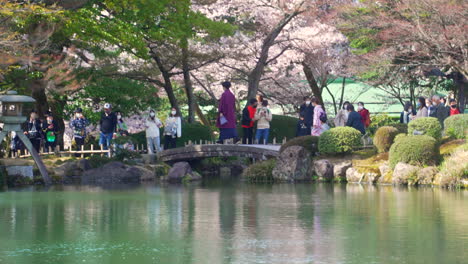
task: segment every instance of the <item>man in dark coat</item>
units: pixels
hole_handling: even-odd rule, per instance
[[[449,110],[448,112],[446,106],[441,103],[440,96],[436,95],[435,94],[432,98],[433,107],[433,111],[431,111],[430,116],[433,117],[437,118],[443,129],[444,125],[444,121],[449,115]]]
[[[304,99],[304,103],[300,106],[300,110],[299,114],[304,117],[304,123],[307,127],[307,134],[310,135],[311,135],[311,128],[313,123],[314,107],[311,102],[311,98],[308,96],[306,96],[302,99]]]
[[[99,145],[103,146],[104,150],[108,149],[116,131],[117,123],[117,118],[116,114],[112,111],[112,106],[108,103],[107,102],[104,106],[104,111],[101,116],[100,125],[100,136]]]
[[[355,111],[354,106],[351,104],[350,103],[347,107],[348,113],[349,111],[348,119],[346,125],[346,126],[355,128],[356,129],[361,132],[361,134],[365,135],[365,129],[363,121],[362,123],[362,118],[360,114],[359,113]]]
[[[34,148],[38,153],[40,152],[40,148],[42,136],[42,124],[40,120],[38,119],[38,115],[36,111],[32,110],[29,118],[24,125],[23,132],[24,130],[24,134],[28,137],[32,144]]]

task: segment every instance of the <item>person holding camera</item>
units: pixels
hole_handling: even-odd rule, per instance
[[[40,120],[39,121],[37,111],[33,110],[30,112],[30,116],[28,120],[26,121],[24,129],[24,134],[28,137],[32,144],[35,150],[36,150],[39,154],[40,150],[42,135],[42,124]]]
[[[268,144],[268,140],[270,131],[270,123],[272,119],[272,114],[269,108],[268,107],[268,102],[267,100],[263,100],[261,106],[257,110],[255,114],[254,120],[258,122],[257,123],[256,140],[258,144]]]

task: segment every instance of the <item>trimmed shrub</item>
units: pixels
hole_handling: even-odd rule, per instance
[[[273,169],[275,168],[276,164],[276,159],[271,159],[261,162],[260,162],[253,164],[246,169],[244,171],[242,175],[242,176],[250,182],[273,182]]]
[[[378,114],[376,115],[371,115],[371,123],[369,127],[368,126],[368,131],[371,136],[375,135],[376,132],[380,127],[393,125],[399,123],[399,119],[390,116],[386,114]]]
[[[297,137],[288,141],[284,144],[281,146],[280,153],[281,153],[287,148],[291,146],[301,146],[303,147],[310,152],[311,155],[314,155],[318,150],[318,145],[319,137],[315,136],[304,136],[300,137]]]
[[[396,123],[394,124],[388,125],[397,129],[399,133],[407,134],[408,132],[408,124],[402,123]]]
[[[362,135],[359,131],[353,128],[349,127],[337,127],[329,130],[323,133],[319,138],[319,152],[325,154],[334,154],[347,153],[351,152],[354,148],[362,145],[361,137]]]
[[[408,128],[408,135],[412,135],[416,132],[419,136],[420,134],[430,136],[436,139],[436,140],[440,140],[442,133],[442,128],[437,118],[431,117],[426,117],[422,118],[419,118],[414,120],[409,123]]]
[[[379,153],[388,152],[390,148],[393,143],[396,136],[399,132],[395,127],[387,126],[385,126],[378,129],[374,137],[373,142],[379,152]]]
[[[182,147],[190,141],[194,142],[198,142],[201,140],[206,141],[210,141],[214,140],[211,128],[204,125],[200,123],[192,123],[194,124],[186,123],[182,123],[182,137],[177,140],[177,147]],[[141,132],[130,135],[133,140],[135,144],[142,145],[147,145],[146,139],[146,135],[145,130]],[[163,128],[160,132],[161,138],[161,144],[163,145],[164,143]]]
[[[454,115],[449,117],[444,121],[445,135],[455,139],[461,139],[468,138],[468,114],[460,114],[458,115]]]
[[[402,136],[398,135],[395,140],[395,143],[391,147],[389,153],[389,157],[390,165],[393,169],[397,163],[401,162],[417,166],[432,166],[436,165],[439,159],[439,146],[437,142],[433,137],[425,135],[413,136],[414,135],[406,136]]]

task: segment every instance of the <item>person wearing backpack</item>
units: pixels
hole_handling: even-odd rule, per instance
[[[324,131],[324,129],[323,124],[327,122],[327,117],[325,112],[322,106],[318,104],[318,101],[316,97],[312,98],[312,104],[314,107],[314,111],[313,124],[311,134],[313,136],[320,136]]]
[[[254,121],[258,121],[257,124],[256,141],[260,144],[268,144],[268,141],[270,129],[270,123],[272,119],[272,114],[269,108],[268,107],[268,101],[263,99],[262,103],[262,107],[261,107],[257,109],[254,117]]]

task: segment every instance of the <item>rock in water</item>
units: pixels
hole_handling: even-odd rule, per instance
[[[173,166],[169,171],[168,175],[167,180],[172,183],[180,183],[183,181],[191,181],[200,180],[201,176],[197,173],[193,171],[189,163],[187,162],[178,162],[173,165]]]
[[[309,152],[304,148],[300,146],[290,146],[283,151],[278,159],[277,163],[273,171],[273,178],[278,181],[297,181],[310,180],[312,175],[313,170],[310,156]]]
[[[351,161],[344,161],[333,166],[333,171],[334,177],[342,179],[346,179],[346,171],[353,166]]]
[[[427,167],[421,169],[417,172],[417,176],[418,184],[423,185],[430,185],[432,184],[434,179],[438,172],[438,169],[435,167]]]
[[[330,163],[330,161],[322,159],[323,160],[318,160],[314,162],[314,165],[315,173],[319,178],[319,180],[324,181],[329,181],[333,180],[334,172],[334,168],[333,164]]]
[[[103,184],[126,183],[139,183],[142,176],[147,175],[151,173],[150,171],[140,167],[132,167],[124,164],[120,162],[110,162],[99,168],[85,171],[82,177],[82,184]]]
[[[399,162],[395,167],[394,171],[393,172],[393,184],[403,185],[408,184],[413,184],[417,183],[417,173],[420,168],[415,166]]]

